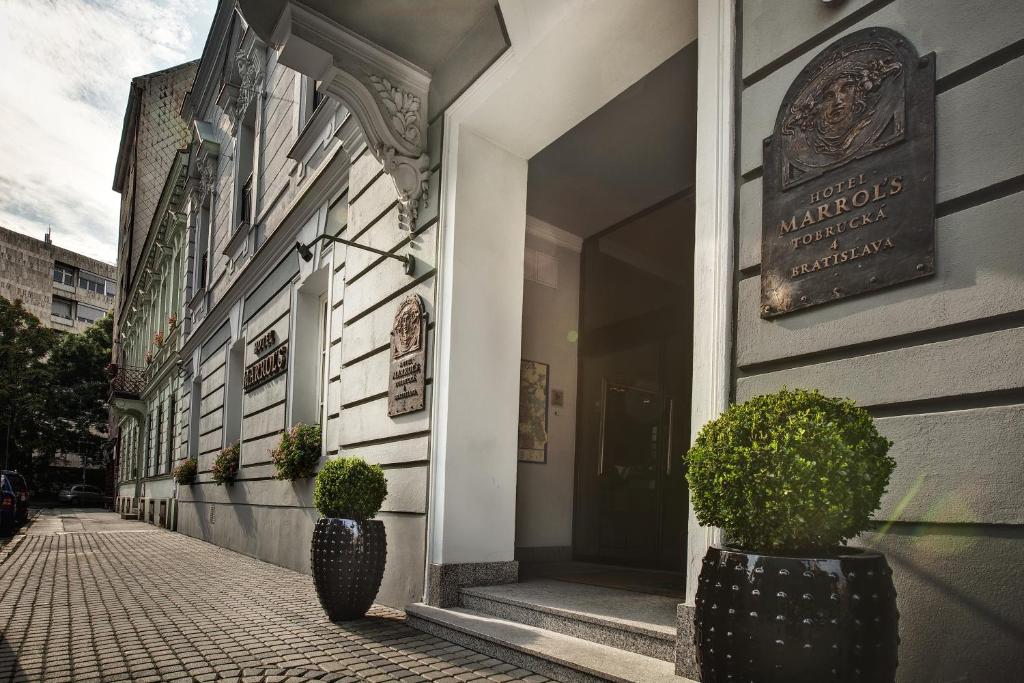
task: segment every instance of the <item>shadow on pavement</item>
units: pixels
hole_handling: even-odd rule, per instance
[[[17,652],[8,642],[7,638],[2,634],[0,634],[0,680],[6,681],[13,680],[16,676],[22,672],[18,664]]]

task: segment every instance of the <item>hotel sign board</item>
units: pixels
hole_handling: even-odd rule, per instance
[[[288,357],[288,346],[287,342],[274,346],[277,340],[276,333],[272,330],[255,340],[254,349],[257,355],[266,353],[245,368],[243,376],[243,389],[246,393],[262,385],[287,371]]]
[[[422,410],[425,406],[426,342],[426,319],[422,299],[417,295],[410,295],[401,301],[395,316],[391,333],[388,399],[388,416],[393,417]]]
[[[761,288],[761,317],[769,318],[934,274],[935,153],[935,54],[918,57],[915,49],[902,35],[885,28],[868,28],[851,34],[829,45],[799,73],[782,102],[772,135],[764,140]]]

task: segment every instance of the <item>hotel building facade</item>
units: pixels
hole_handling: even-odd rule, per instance
[[[278,481],[269,454],[283,431],[300,422],[321,424],[324,458],[354,454],[384,467],[390,491],[380,515],[388,534],[388,563],[378,601],[407,610],[411,624],[486,651],[502,650],[562,677],[581,670],[537,646],[549,632],[622,650],[620,660],[693,677],[692,608],[701,559],[720,534],[698,524],[688,503],[683,457],[697,430],[731,403],[789,385],[852,398],[874,414],[899,463],[872,530],[854,541],[886,552],[900,593],[900,680],[999,680],[1021,663],[1024,608],[1011,597],[1022,585],[1015,569],[1023,553],[1020,444],[1024,435],[1024,261],[1019,233],[1024,137],[1018,102],[1024,75],[1024,14],[1011,3],[886,1],[438,0],[413,11],[405,4],[243,0],[221,3],[180,113],[188,132],[166,180],[167,256],[180,290],[169,428],[170,462],[198,457],[198,482],[166,489],[177,531],[299,571],[309,571],[313,480]],[[775,251],[761,243],[776,167],[766,167],[782,102],[803,71],[829,44],[875,26],[911,45],[934,90],[934,174],[914,177],[935,190],[915,211],[934,218],[934,249],[899,283],[869,281],[855,297],[830,283],[819,306],[818,270],[850,275],[870,260],[839,264],[842,251],[795,265],[790,298],[772,298]],[[878,111],[862,70],[821,83],[846,138],[822,137],[842,155]],[[582,618],[582,610],[543,603],[529,587],[554,575],[594,582],[622,612]],[[916,101],[879,124],[873,143],[881,150],[918,134]],[[390,356],[422,331],[422,387],[403,384]],[[238,443],[240,475],[232,486],[216,486],[209,471],[217,453]],[[825,172],[795,157],[784,184]],[[121,505],[140,506],[139,483],[125,479]],[[528,635],[513,644],[491,628],[496,620]],[[628,594],[639,586],[651,598],[641,617]],[[908,75],[883,60],[886,84]],[[841,207],[810,216],[804,234]],[[870,255],[889,249],[880,231]]]

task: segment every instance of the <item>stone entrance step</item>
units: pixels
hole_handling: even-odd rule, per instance
[[[663,596],[549,579],[537,579],[514,584],[468,588],[461,591],[461,606],[480,613],[539,628],[669,662],[675,662],[676,620],[677,599]]]
[[[466,608],[443,609],[419,603],[406,608],[408,623],[413,627],[485,654],[501,659],[551,678],[572,683],[580,682],[611,681],[622,683],[693,683],[674,675],[674,665],[669,662],[538,627],[511,621]]]

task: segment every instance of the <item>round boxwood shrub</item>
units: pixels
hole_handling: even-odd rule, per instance
[[[696,516],[702,524],[723,528],[727,543],[745,550],[772,553],[812,553],[829,551],[869,527],[871,513],[877,509],[896,463],[887,453],[892,443],[879,434],[869,414],[849,400],[826,397],[816,391],[782,389],[777,393],[759,396],[728,408],[721,416],[703,426],[687,456],[687,475]]]
[[[360,458],[354,457],[343,457],[327,461],[317,474],[314,487],[313,504],[324,517],[346,518],[361,521],[366,520],[376,515],[387,495],[387,482],[382,468],[378,465],[370,465]]]
[[[218,454],[211,469],[213,479],[218,485],[223,484],[231,484],[236,478],[238,473],[239,465],[240,446],[236,443],[225,448]]]
[[[197,458],[188,458],[177,465],[173,473],[173,477],[176,483],[180,485],[190,485],[195,482],[197,474]]]
[[[308,425],[300,423],[296,425],[290,430],[284,432],[278,445],[271,454],[276,470],[277,479],[293,480],[310,477],[314,474],[321,455],[321,429],[319,425]]]

